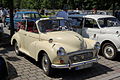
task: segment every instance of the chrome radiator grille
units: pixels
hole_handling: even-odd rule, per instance
[[[89,52],[80,54],[76,55],[73,55],[69,57],[69,58],[73,64],[74,63],[84,61],[93,59],[94,57],[93,52]]]

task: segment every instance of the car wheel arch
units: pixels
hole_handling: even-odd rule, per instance
[[[117,51],[117,49],[115,45],[112,41],[108,40],[106,40],[102,42],[100,47],[100,51],[99,54],[102,55],[102,47],[103,47],[105,43],[109,43],[113,44]]]
[[[110,41],[105,41],[101,44],[101,51],[100,52],[102,52],[102,54],[106,58],[111,60],[114,60],[117,57],[117,49],[114,43]],[[106,52],[107,51],[109,50],[110,51],[110,53],[109,52]],[[108,47],[108,46],[110,46]],[[109,48],[109,47],[111,47]],[[110,49],[110,50],[109,49]],[[104,52],[105,51],[105,52]]]
[[[37,61],[39,61],[42,57],[44,53],[47,53],[43,50],[41,50],[40,52],[39,50]]]
[[[41,68],[41,63],[42,65],[41,61],[44,54],[45,54],[49,55],[45,52],[47,51],[41,50],[40,52],[39,50],[37,61]],[[49,56],[48,55],[48,57],[49,57]]]
[[[16,45],[15,44],[17,41],[18,40],[14,39],[13,38],[12,45]]]
[[[112,41],[108,40],[106,40],[102,42],[101,45],[101,50],[103,46],[105,43],[110,43],[114,45],[116,49],[117,49],[115,45]]]
[[[47,54],[49,58],[50,58],[50,57],[45,50],[41,50],[41,52],[40,50],[37,57],[37,61],[40,61],[45,53],[46,54]],[[50,59],[50,61],[51,61],[51,60]]]

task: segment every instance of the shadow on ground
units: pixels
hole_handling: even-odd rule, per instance
[[[13,46],[12,46],[9,44],[5,44],[0,46],[1,50],[0,49],[0,54],[4,54],[3,55],[7,54],[11,51],[14,51]]]
[[[2,38],[1,36],[0,39],[0,48],[3,48],[1,49],[0,49],[0,53],[5,54],[9,53],[9,51],[13,51],[14,50],[12,46],[10,44],[10,36],[9,35],[4,33]]]
[[[108,72],[114,71],[112,69],[101,64],[97,63],[93,66],[93,67],[81,70],[76,70],[78,71],[71,69],[73,70],[63,69],[55,69],[55,71],[51,77],[52,78],[61,78],[63,80],[82,80],[91,78],[97,76],[105,74]],[[32,63],[37,66],[38,66],[35,61],[35,60],[26,55],[23,55],[24,57],[25,58]]]
[[[58,71],[54,73],[56,74],[51,77],[56,78],[62,78],[62,80],[74,80],[72,79],[77,80],[83,80],[91,78],[97,76],[104,74],[108,73],[106,72],[114,71],[112,69],[100,64],[95,64],[93,67],[81,70],[76,71],[74,70],[56,70]]]
[[[14,67],[11,63],[7,62],[8,66],[8,73],[9,71],[8,79],[10,80],[15,78],[19,76],[18,75],[16,69]]]

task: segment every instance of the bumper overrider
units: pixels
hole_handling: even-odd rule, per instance
[[[82,69],[85,67],[83,66],[87,66],[85,68],[91,67],[93,64],[93,63],[97,63],[98,61],[98,56],[97,55],[90,59],[86,60],[84,60],[76,62],[72,62],[71,57],[70,59],[71,56],[84,54],[89,53],[94,53],[92,54],[96,53],[97,54],[98,53],[97,50],[91,49],[87,50],[82,50],[69,53],[68,52],[66,56],[68,56],[69,58],[68,63],[66,64],[52,64],[51,67],[54,68],[60,68],[58,69],[66,68],[71,69],[72,68],[79,67],[83,67]],[[91,65],[89,66],[86,65]]]

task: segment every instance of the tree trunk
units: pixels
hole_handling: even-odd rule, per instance
[[[14,27],[13,14],[13,8],[14,10],[13,4],[13,0],[11,0],[10,2],[9,0],[10,12],[10,36],[12,37],[14,33]]]

